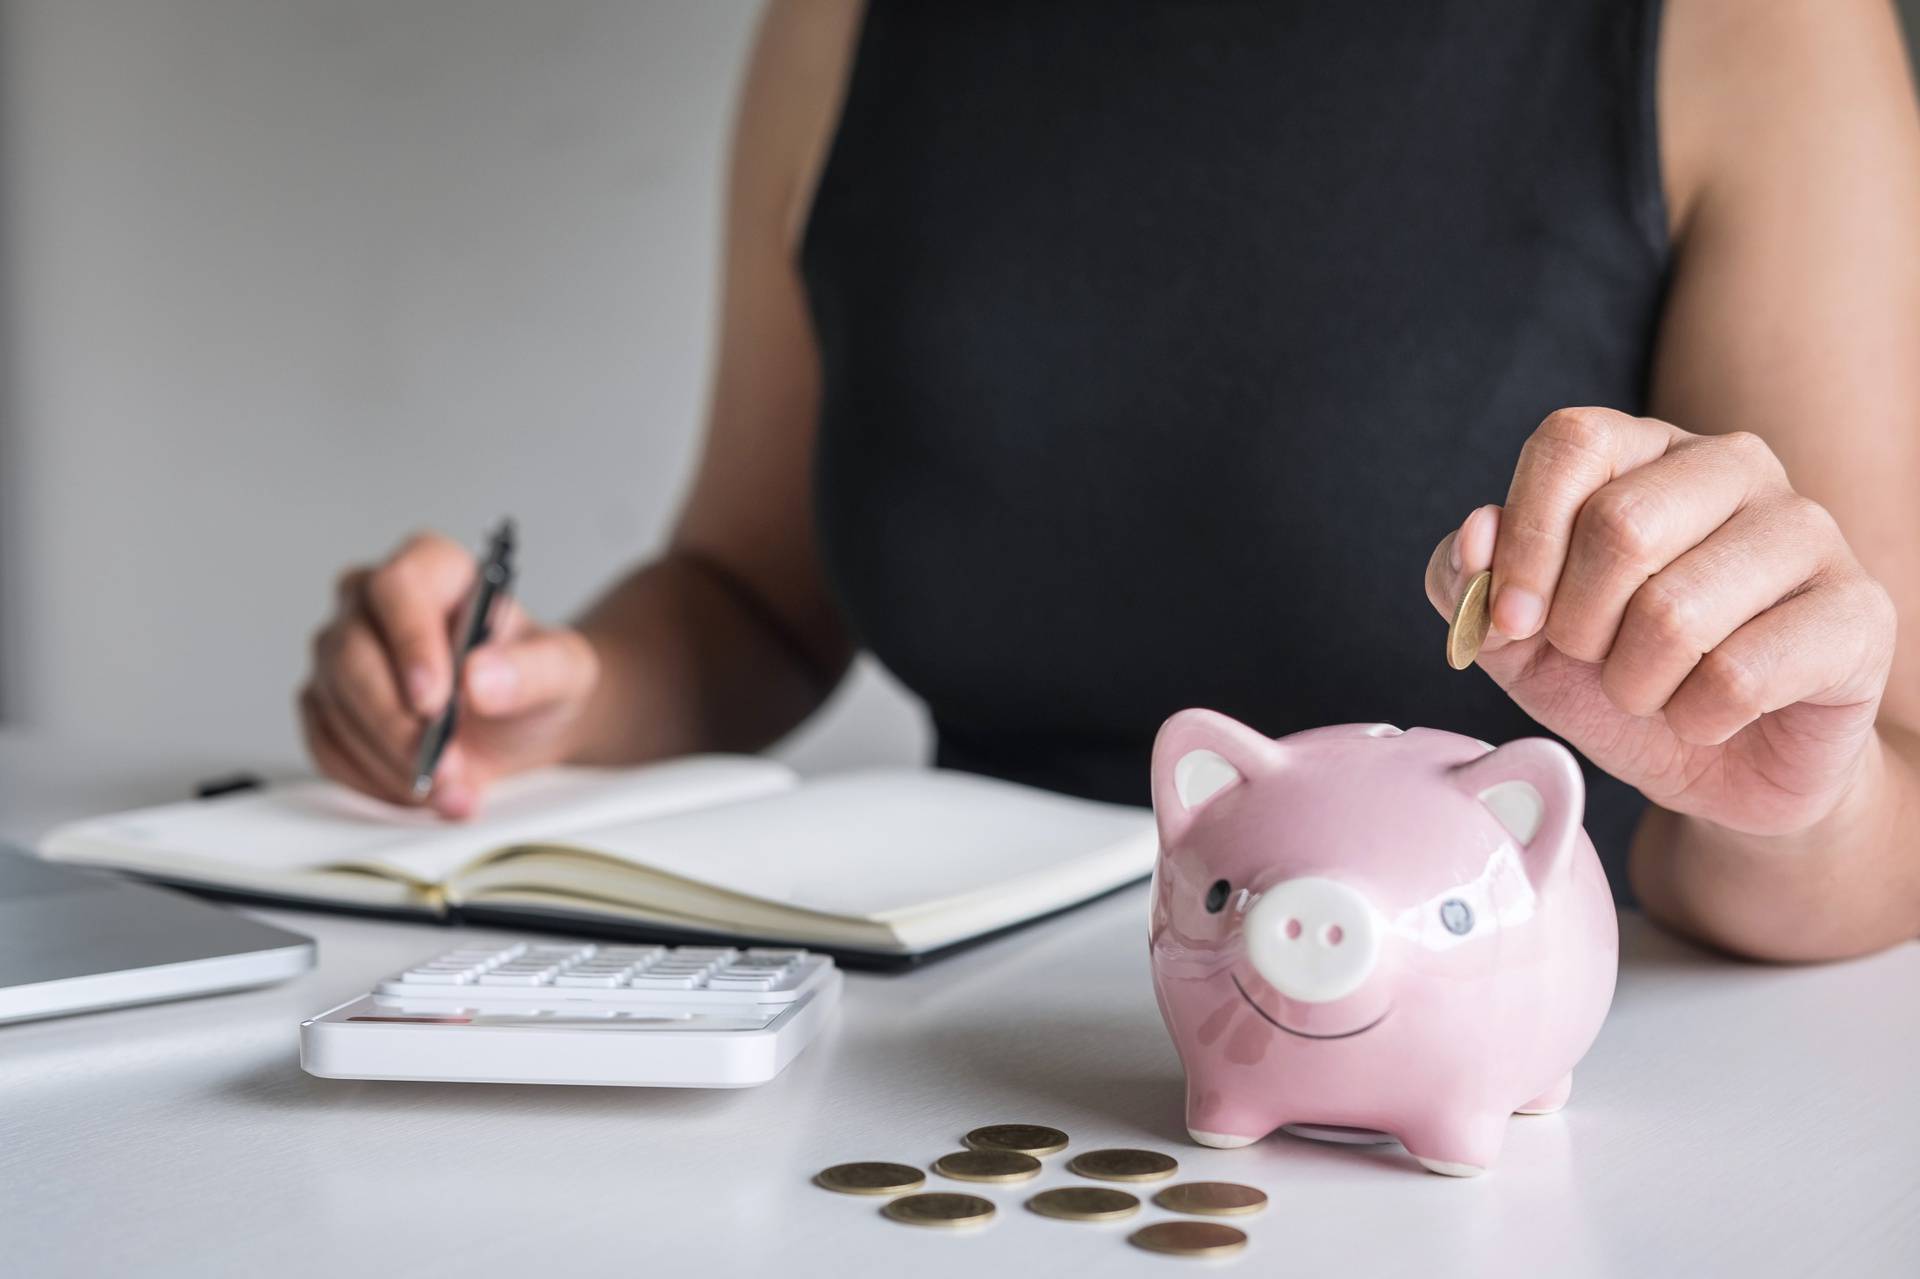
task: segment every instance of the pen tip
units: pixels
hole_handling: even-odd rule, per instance
[[[412,797],[416,802],[424,800],[429,796],[433,788],[433,779],[431,774],[421,774],[415,778],[412,787]]]

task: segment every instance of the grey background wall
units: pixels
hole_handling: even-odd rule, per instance
[[[721,160],[730,102],[756,5],[742,0],[0,0],[0,714],[67,733],[170,740],[243,758],[295,752],[288,702],[335,569],[427,524],[471,538],[503,510],[524,524],[526,600],[550,616],[572,611],[617,567],[657,545],[690,464],[707,372]],[[919,754],[926,732],[911,704],[870,669],[792,751],[811,765]]]
[[[658,544],[690,467],[705,397],[724,145],[738,71],[758,6],[746,0],[3,0],[4,206],[9,437],[0,460],[5,709],[13,719],[81,735],[128,733],[248,756],[290,757],[297,749],[289,701],[337,568],[427,524],[473,540],[502,511],[522,521],[525,600],[551,617],[574,611],[618,568]],[[916,710],[868,669],[829,718],[794,747],[808,764],[916,755],[925,743]]]

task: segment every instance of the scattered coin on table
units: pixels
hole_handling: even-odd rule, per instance
[[[1065,1186],[1039,1192],[1027,1201],[1028,1208],[1037,1214],[1057,1219],[1079,1221],[1110,1221],[1132,1216],[1140,1210],[1140,1200],[1130,1193],[1112,1188],[1087,1186]]]
[[[1246,1246],[1248,1236],[1240,1230],[1220,1223],[1195,1221],[1163,1221],[1143,1227],[1129,1235],[1128,1241],[1138,1247],[1154,1252],[1191,1257],[1221,1257],[1237,1252]]]
[[[966,1134],[962,1142],[971,1149],[1011,1151],[1038,1157],[1053,1154],[1065,1149],[1068,1144],[1068,1135],[1060,1130],[1046,1126],[1026,1124],[997,1124],[974,1129]]]
[[[1267,1205],[1268,1196],[1256,1188],[1235,1183],[1209,1181],[1182,1183],[1164,1188],[1155,1195],[1155,1203],[1173,1212],[1195,1215],[1239,1215],[1257,1212]]]
[[[982,1224],[991,1219],[996,1211],[993,1203],[978,1196],[956,1193],[933,1192],[907,1195],[889,1201],[882,1209],[883,1214],[893,1220],[906,1224],[931,1227],[961,1227]]]
[[[842,1193],[869,1195],[891,1195],[917,1189],[926,1183],[924,1174],[916,1167],[888,1162],[851,1162],[823,1169],[814,1179],[816,1184],[826,1189]]]
[[[1124,1181],[1151,1181],[1173,1176],[1179,1165],[1172,1157],[1156,1152],[1133,1149],[1106,1149],[1081,1153],[1069,1162],[1068,1169],[1078,1175],[1101,1180]]]
[[[1473,666],[1490,627],[1490,571],[1482,571],[1469,581],[1455,610],[1449,625],[1446,643],[1446,657],[1449,665],[1457,671]]]
[[[1002,1183],[1029,1180],[1041,1171],[1040,1161],[1031,1155],[1001,1150],[965,1150],[944,1155],[933,1163],[933,1170],[943,1176],[968,1181]]]

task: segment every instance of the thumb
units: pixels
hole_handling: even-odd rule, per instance
[[[1469,582],[1481,572],[1490,569],[1500,522],[1501,508],[1495,504],[1475,508],[1456,530],[1446,535],[1436,546],[1430,557],[1425,576],[1425,589],[1430,602],[1443,619],[1451,621]],[[1480,650],[1484,656],[1495,653],[1511,641],[1490,630]]]
[[[586,695],[598,678],[598,658],[591,645],[578,631],[566,627],[530,632],[511,639],[491,642],[473,650],[466,661],[462,678],[467,698],[477,713],[492,719],[526,714]]]

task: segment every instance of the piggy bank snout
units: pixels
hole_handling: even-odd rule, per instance
[[[1325,1003],[1350,995],[1365,983],[1378,964],[1382,926],[1368,899],[1353,888],[1329,878],[1305,877],[1283,881],[1266,890],[1248,912],[1242,924],[1247,959],[1259,976],[1285,997],[1305,1003]]]

